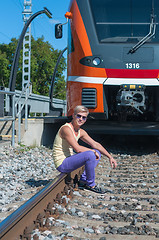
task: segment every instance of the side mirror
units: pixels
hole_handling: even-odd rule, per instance
[[[62,38],[63,34],[62,24],[56,24],[55,27],[55,38],[58,39]]]

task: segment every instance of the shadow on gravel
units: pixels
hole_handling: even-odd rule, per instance
[[[98,141],[110,152],[116,154],[121,154],[138,155],[138,156],[150,154],[155,153],[158,151],[159,147],[159,143],[157,139],[157,137],[151,136],[139,136],[115,135],[101,135],[95,137],[97,141]]]
[[[40,180],[30,179],[26,181],[27,184],[32,187],[36,187],[43,186],[47,185],[50,181],[51,180]]]

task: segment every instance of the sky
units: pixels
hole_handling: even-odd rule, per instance
[[[44,9],[45,6],[52,14],[52,19],[49,19],[44,13],[38,16],[32,21],[31,28],[31,33],[36,40],[39,37],[44,36],[44,41],[48,41],[55,49],[63,50],[67,45],[67,25],[63,26],[63,39],[55,39],[54,32],[56,22],[57,23],[65,23],[66,21],[65,14],[69,9],[70,0],[32,0],[32,12],[33,14]],[[23,29],[23,21],[22,12],[24,9],[24,0],[1,0],[1,4],[0,25],[0,44],[4,43],[8,44],[12,38],[19,38],[20,35]]]

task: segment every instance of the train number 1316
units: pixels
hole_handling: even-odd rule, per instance
[[[140,64],[138,63],[126,63],[126,68],[129,69],[139,69],[140,68]]]

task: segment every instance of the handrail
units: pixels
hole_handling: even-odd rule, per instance
[[[15,106],[16,108],[19,102],[23,96],[23,95],[27,89],[31,89],[28,87],[32,86],[31,82],[28,82],[25,87],[21,92],[20,96],[19,97],[15,104]],[[18,113],[17,112],[17,114],[18,114]]]
[[[15,112],[15,107],[13,107],[12,110],[12,116],[10,117],[7,116],[7,117],[0,118],[0,121],[12,121],[12,145],[14,148],[15,144],[15,117],[16,119]],[[10,91],[0,90],[0,94],[4,94],[12,96],[12,106],[15,106],[15,92]]]
[[[0,90],[1,95],[2,94],[15,95],[15,92],[10,91]]]
[[[7,116],[2,118],[0,118],[0,121],[12,121],[12,145],[14,148],[15,144],[15,121],[17,116],[18,118],[18,142],[20,142],[21,138],[21,113],[25,105],[25,130],[27,130],[27,120],[28,116],[27,109],[27,103],[29,96],[31,92],[31,87],[33,85],[29,82],[28,82],[25,87],[22,91],[16,102],[15,103],[15,99],[16,93],[12,91],[10,91],[0,90],[0,94],[11,95],[12,97],[12,106],[15,106],[13,107],[12,108],[12,115],[11,117]],[[21,103],[21,100],[24,95],[25,95],[25,100],[22,105]],[[18,113],[17,110],[17,105],[18,107]]]
[[[21,113],[25,105],[25,130],[27,130],[27,122],[28,114],[27,107],[27,103],[30,93],[31,95],[32,90],[32,86],[31,82],[28,82],[22,91],[18,99],[15,104],[15,110],[17,111],[17,107],[18,105],[18,112],[17,112],[16,113],[16,117],[18,117],[18,140],[19,144],[21,140]],[[25,100],[22,105],[21,103],[21,100],[24,95],[25,93]]]

